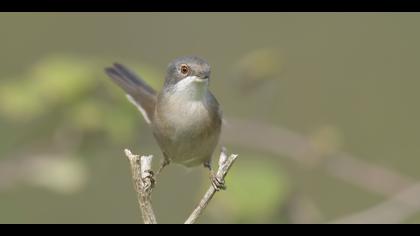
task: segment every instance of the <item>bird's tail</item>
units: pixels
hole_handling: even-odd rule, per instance
[[[127,97],[131,103],[133,103],[141,112],[147,123],[148,123],[152,120],[156,103],[156,99],[157,95],[156,91],[146,83],[146,82],[123,65],[116,63],[111,67],[105,68],[106,74],[120,87],[127,93]]]

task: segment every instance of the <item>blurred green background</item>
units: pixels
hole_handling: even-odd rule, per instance
[[[419,176],[420,111],[418,107],[420,80],[420,14],[414,13],[123,13],[0,13],[0,223],[140,223],[141,219],[132,185],[128,162],[121,151],[129,147],[134,153],[156,155],[155,166],[160,160],[160,152],[146,124],[136,108],[126,101],[123,92],[108,79],[102,69],[116,61],[130,67],[157,89],[161,87],[167,64],[175,57],[192,54],[205,58],[212,66],[211,88],[221,104],[228,123],[223,132],[222,143],[229,151],[241,155],[227,178],[228,191],[217,194],[199,223],[326,223],[336,221],[377,206],[414,184]],[[183,223],[208,186],[207,171],[203,168],[187,169],[173,164],[162,173],[152,197],[159,223]],[[420,223],[420,214],[413,210],[396,215],[395,209],[402,210],[411,205],[401,200],[392,208],[385,208],[385,214],[363,216],[381,222],[404,223]]]

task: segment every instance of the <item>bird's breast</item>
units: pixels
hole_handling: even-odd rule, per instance
[[[205,159],[210,157],[218,141],[221,127],[221,121],[216,110],[209,105],[208,101],[202,100],[191,101],[191,100],[181,102],[175,96],[165,101],[159,101],[156,110],[154,124],[154,133],[157,140],[164,152],[175,162],[186,164],[191,161],[198,163]]]
[[[211,129],[212,124],[211,115],[209,111],[204,102],[200,101],[188,101],[183,103],[173,102],[169,102],[163,105],[163,111],[159,116],[164,125],[169,132],[172,138],[176,138],[182,136],[195,136],[200,134],[207,129]]]

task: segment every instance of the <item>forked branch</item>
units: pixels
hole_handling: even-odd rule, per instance
[[[153,155],[145,156],[134,155],[129,149],[125,149],[125,153],[130,163],[133,181],[141,213],[145,224],[158,224],[154,213],[151,201],[151,195],[155,181],[151,167],[152,165]],[[215,187],[211,184],[209,188],[201,200],[198,205],[185,222],[185,224],[192,224],[196,222],[203,212],[217,191]],[[234,154],[227,156],[225,148],[223,148],[219,160],[219,167],[216,176],[218,179],[223,180],[232,166],[238,155]]]

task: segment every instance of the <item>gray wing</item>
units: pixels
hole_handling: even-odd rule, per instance
[[[151,87],[142,79],[135,74],[123,65],[116,63],[111,67],[105,68],[106,74],[121,88],[127,93],[128,100],[136,106],[140,110],[146,121],[149,125],[153,117],[156,103],[157,95],[156,91]]]

